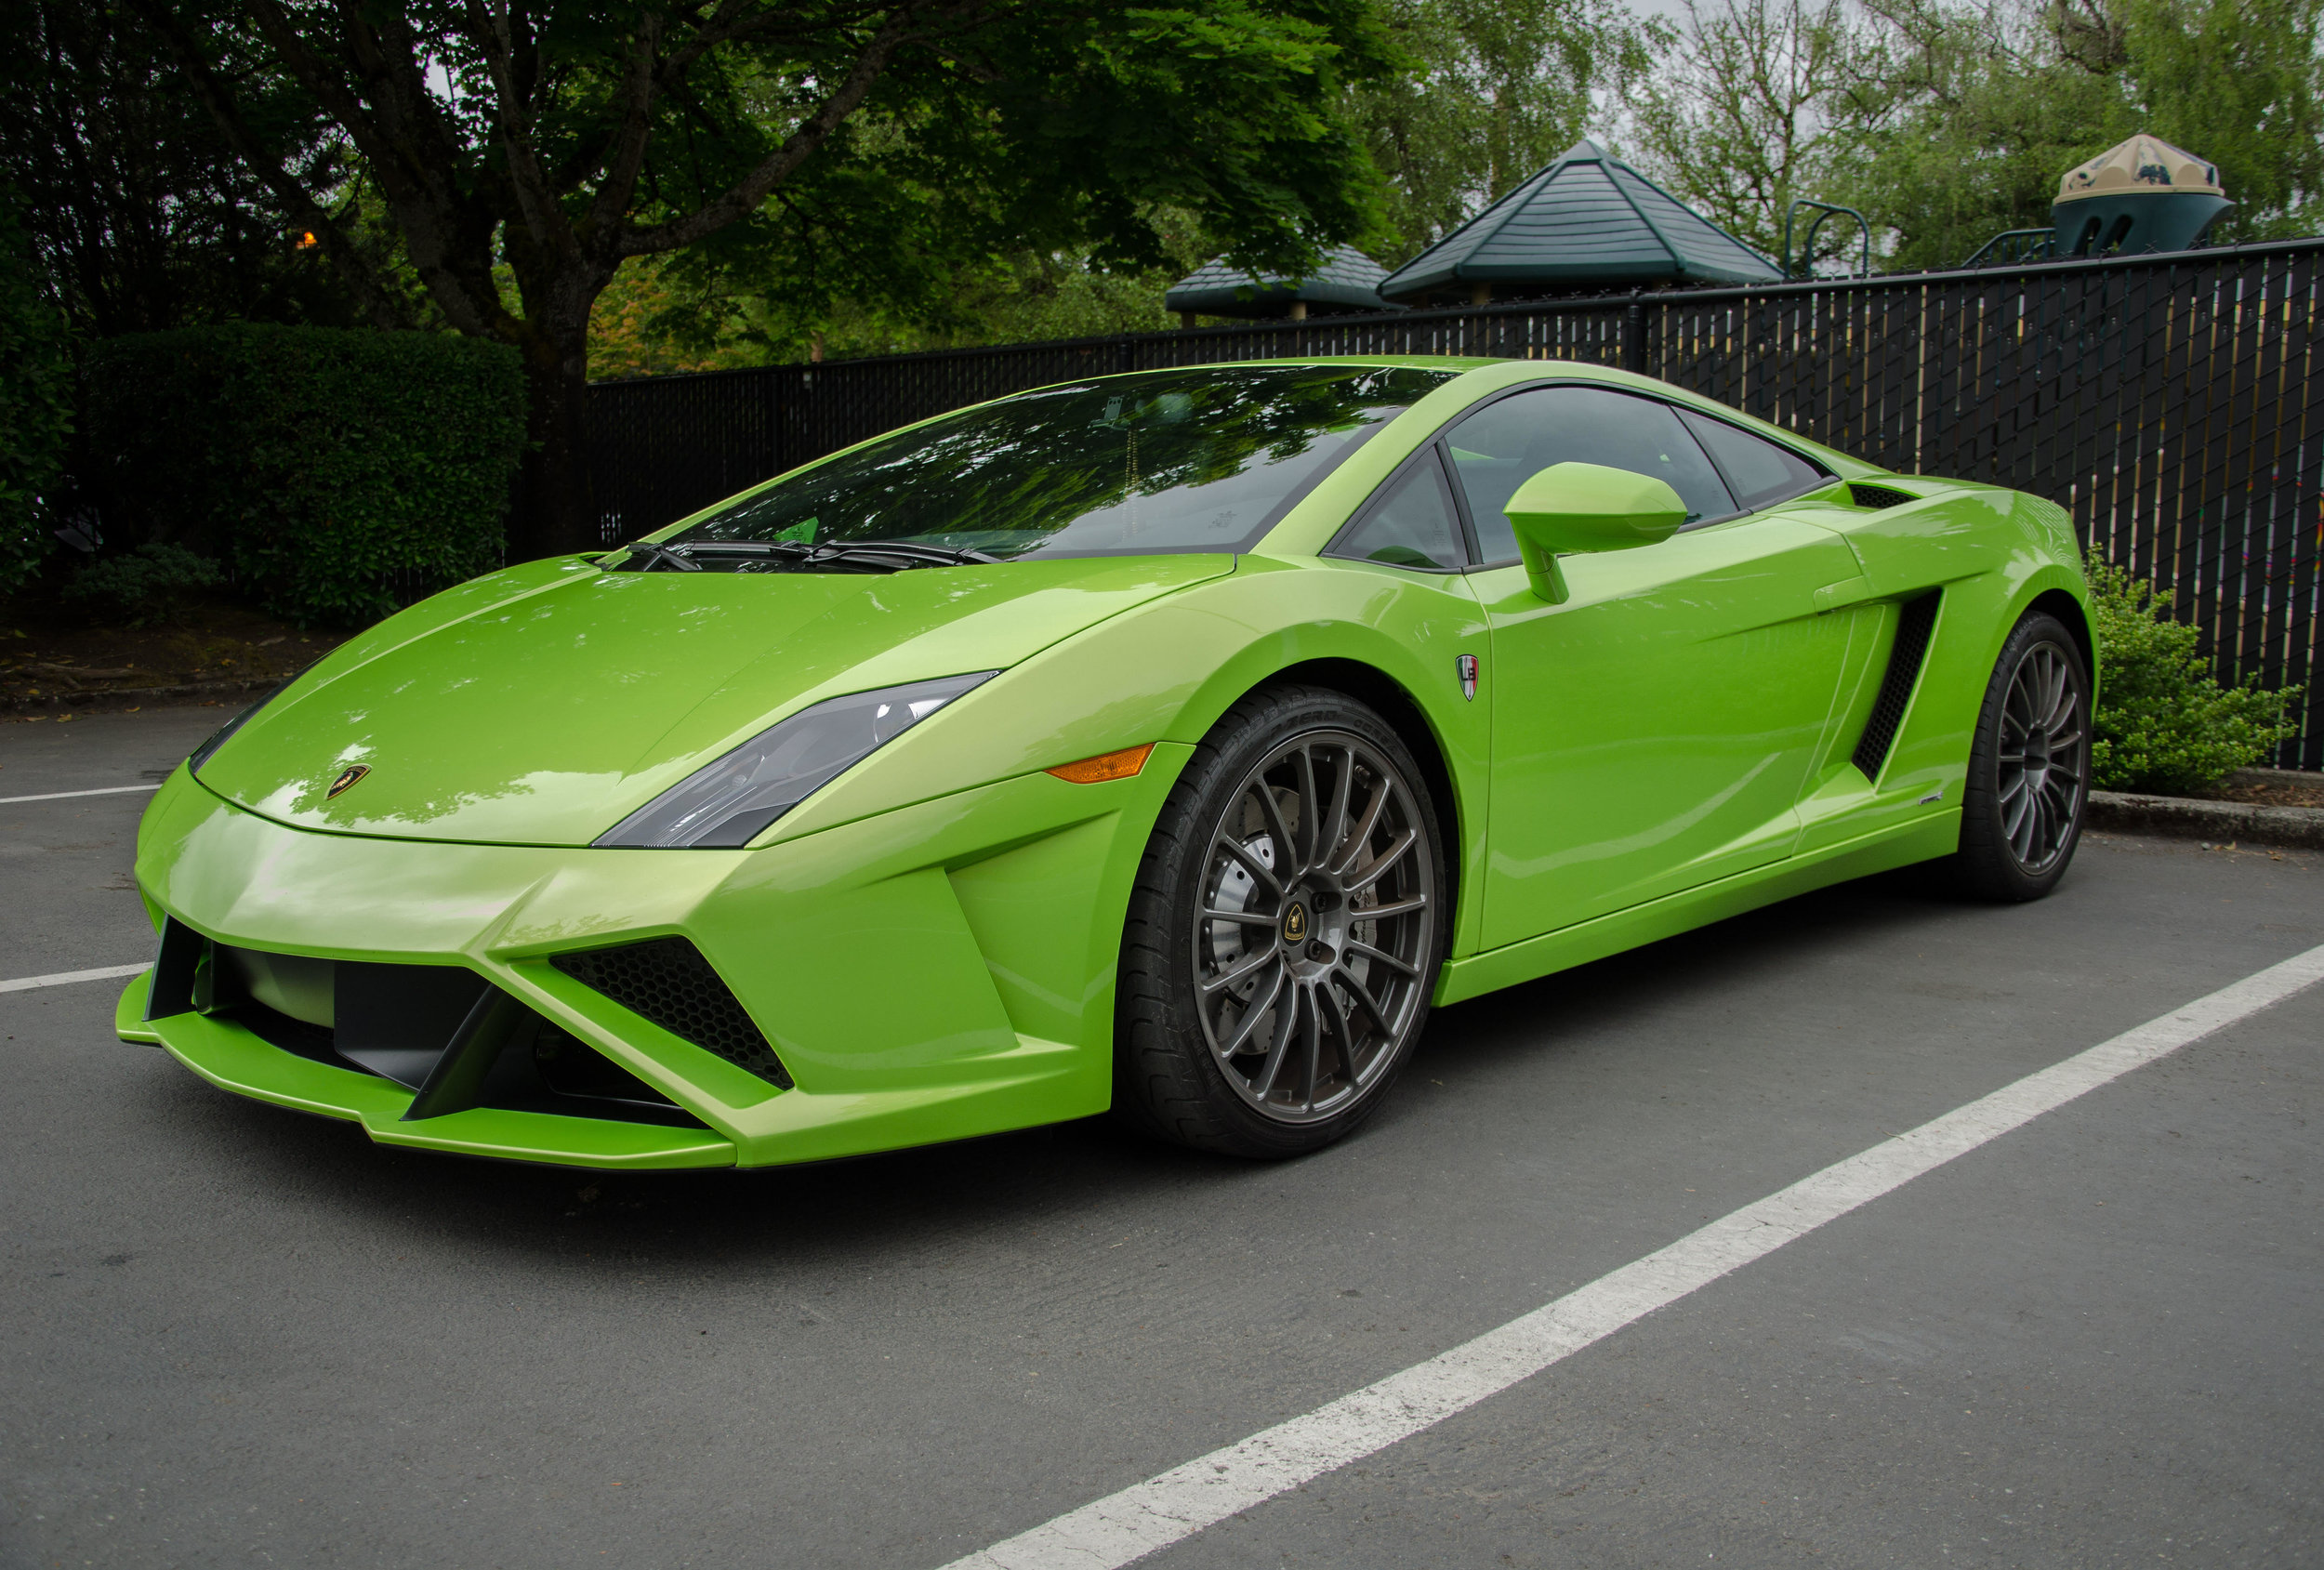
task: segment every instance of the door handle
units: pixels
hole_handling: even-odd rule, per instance
[[[1826,586],[1814,591],[1812,599],[1815,611],[1820,614],[1855,604],[1873,598],[1873,588],[1865,577],[1860,575]]]

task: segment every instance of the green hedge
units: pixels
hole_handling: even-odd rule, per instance
[[[232,323],[114,338],[91,345],[86,357],[90,451],[111,546],[168,542],[225,560],[239,585],[271,611],[305,622],[359,625],[498,564],[512,481],[523,444],[525,398],[522,364],[511,349],[448,335]]]
[[[2253,676],[2236,687],[2221,686],[2199,653],[2199,629],[2169,618],[2170,602],[2120,569],[2093,556],[2085,563],[2100,653],[2099,692],[2093,718],[2093,785],[2096,789],[2186,793],[2205,790],[2236,769],[2260,761],[2299,729],[2290,707],[2304,689],[2260,690]]]
[[[0,204],[0,593],[13,592],[31,575],[50,546],[53,522],[45,497],[59,480],[72,425],[71,371],[62,320],[41,291],[33,256],[13,213]]]

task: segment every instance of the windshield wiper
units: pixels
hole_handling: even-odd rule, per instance
[[[659,543],[647,540],[638,540],[627,544],[621,548],[634,557],[643,559],[637,571],[651,571],[656,565],[666,564],[674,570],[689,572],[703,572],[701,564],[691,560],[683,552]]]
[[[1005,559],[970,548],[939,547],[899,541],[835,542],[700,540],[686,542],[689,552],[785,559],[805,568],[827,563],[896,571],[924,565],[957,565],[998,562]]]

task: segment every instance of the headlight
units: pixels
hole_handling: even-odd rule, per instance
[[[825,700],[785,719],[667,791],[594,841],[600,848],[739,848],[826,783],[925,717],[998,673],[989,671],[907,684]]]
[[[220,746],[261,709],[292,683],[285,681],[234,716],[192,751],[187,759],[188,772],[197,773]]]

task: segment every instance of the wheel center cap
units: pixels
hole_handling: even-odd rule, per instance
[[[1284,915],[1281,929],[1283,940],[1287,944],[1296,946],[1306,942],[1312,930],[1313,921],[1308,906],[1304,901],[1296,899],[1290,902]]]

